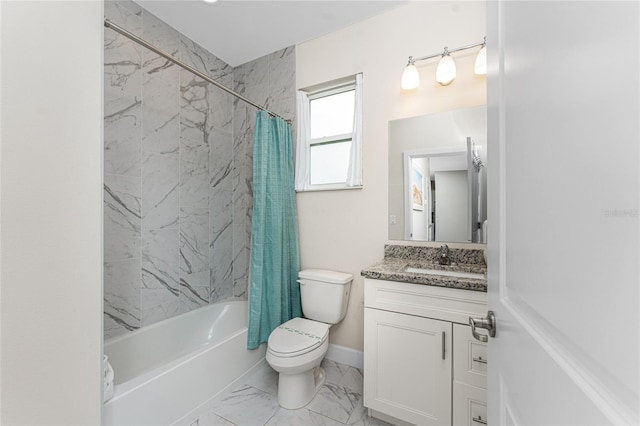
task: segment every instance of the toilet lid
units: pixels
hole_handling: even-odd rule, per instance
[[[270,334],[268,341],[268,349],[277,356],[288,357],[299,355],[310,351],[320,346],[328,338],[329,325],[327,324],[302,318],[294,318],[281,325]]]

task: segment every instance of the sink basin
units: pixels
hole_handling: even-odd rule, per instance
[[[468,272],[454,271],[449,271],[429,269],[418,268],[414,267],[406,267],[404,272],[414,273],[436,275],[454,277],[460,278],[481,279],[486,279],[484,274]]]

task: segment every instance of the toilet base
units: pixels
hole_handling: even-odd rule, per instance
[[[326,380],[326,375],[324,369],[319,366],[306,372],[290,375],[279,373],[278,394],[278,402],[280,406],[286,409],[299,409],[309,404],[319,390],[324,384]]]

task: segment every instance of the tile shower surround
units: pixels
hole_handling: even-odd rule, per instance
[[[105,29],[104,206],[104,294],[105,338],[110,338],[217,301],[235,298],[246,299],[249,262],[252,200],[252,158],[255,109],[109,29]],[[233,68],[131,1],[106,1],[104,14],[112,21],[260,104],[289,119],[293,119],[295,108],[295,50],[288,48]]]

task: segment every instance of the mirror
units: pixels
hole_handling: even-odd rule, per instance
[[[487,214],[486,191],[486,105],[389,121],[389,240],[399,240],[478,243],[486,243]]]

